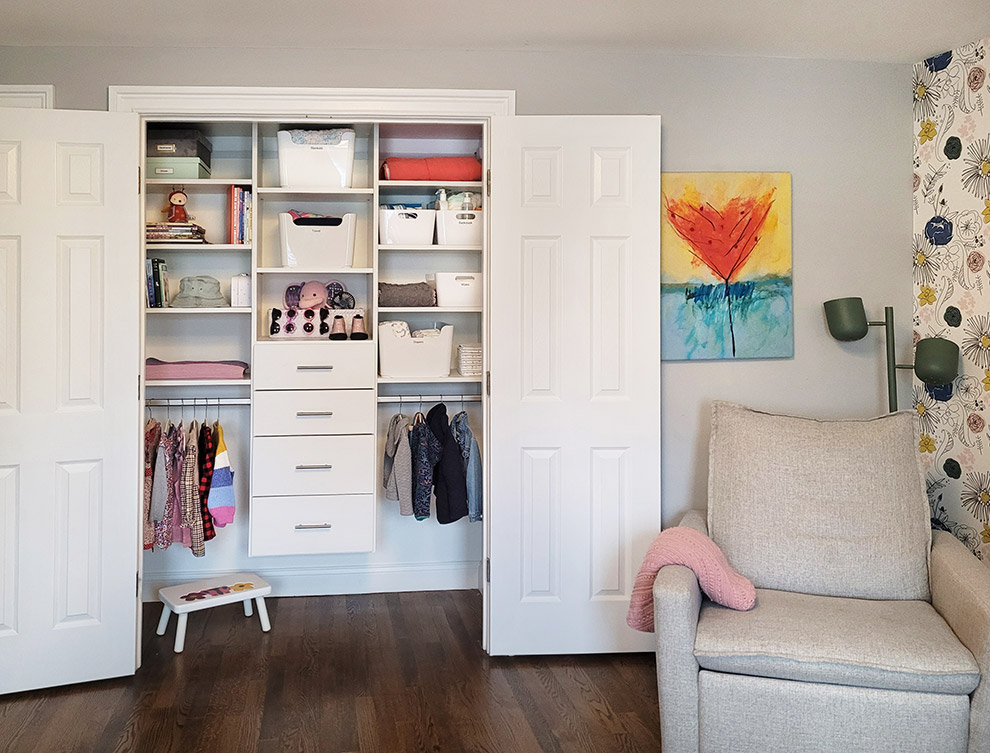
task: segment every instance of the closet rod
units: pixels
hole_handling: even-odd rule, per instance
[[[432,395],[424,395],[413,394],[409,395],[396,396],[392,395],[378,397],[378,403],[400,403],[437,402],[449,401],[452,402],[482,402],[482,396],[475,394],[462,395],[456,394]]]
[[[145,399],[145,406],[150,407],[206,407],[232,405],[251,405],[251,399],[244,397],[202,397],[198,398],[171,398],[165,399],[159,398]]]

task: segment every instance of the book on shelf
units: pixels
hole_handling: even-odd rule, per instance
[[[230,186],[228,190],[228,202],[227,233],[230,244],[242,244],[250,242],[250,219],[252,199],[250,190],[237,186]]]
[[[168,291],[168,282],[167,265],[164,260],[157,258],[151,258],[152,270],[152,282],[154,301],[151,305],[152,308],[162,308],[167,306],[169,298]]]
[[[147,307],[151,308],[155,307],[155,296],[153,278],[153,266],[151,258],[146,258],[146,287]]]
[[[194,242],[205,243],[205,228],[191,222],[148,222],[146,226],[146,241],[155,243],[188,242]]]

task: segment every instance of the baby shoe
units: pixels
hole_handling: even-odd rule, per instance
[[[369,338],[365,328],[365,320],[361,314],[355,314],[352,320],[352,327],[350,339],[355,340],[366,340]]]
[[[329,340],[346,340],[347,338],[344,316],[339,315],[335,315],[329,335]]]

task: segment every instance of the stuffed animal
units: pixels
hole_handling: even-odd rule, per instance
[[[168,205],[160,211],[167,214],[167,222],[187,222],[187,213],[185,207],[187,200],[187,196],[185,192],[181,190],[174,190],[169,194],[168,201]]]
[[[318,281],[311,281],[297,285],[289,285],[286,289],[284,295],[284,304],[287,309],[312,309],[324,307],[327,302],[328,293],[326,284]]]

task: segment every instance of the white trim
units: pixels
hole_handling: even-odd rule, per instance
[[[39,85],[0,84],[0,107],[43,109],[54,109],[54,85]]]
[[[165,86],[109,86],[108,91],[108,110],[136,112],[145,116],[181,116],[240,117],[257,119],[268,115],[282,117],[324,117],[345,116],[349,119],[426,118],[486,118],[491,116],[515,114],[515,92],[510,90],[402,89],[289,87]]]
[[[287,596],[305,596],[451,590],[481,590],[482,567],[479,561],[456,561],[404,564],[358,565],[330,567],[298,568],[252,568],[255,572],[272,586],[272,597]],[[220,570],[214,571],[190,570],[165,573],[146,573],[142,587],[142,599],[146,602],[156,601],[159,588],[228,575],[238,571]]]

